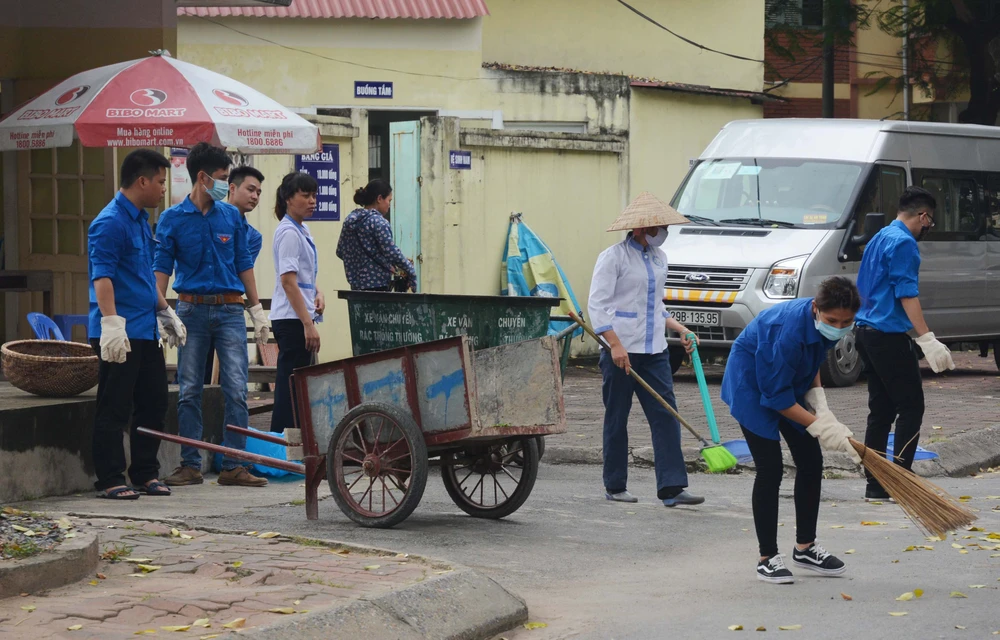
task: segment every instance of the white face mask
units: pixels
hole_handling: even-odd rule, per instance
[[[657,227],[655,236],[646,235],[646,240],[649,246],[654,247],[659,247],[665,243],[668,234],[666,227]]]

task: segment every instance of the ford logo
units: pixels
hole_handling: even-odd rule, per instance
[[[702,273],[690,273],[685,277],[685,281],[693,283],[705,283],[709,282],[711,278],[708,274]]]

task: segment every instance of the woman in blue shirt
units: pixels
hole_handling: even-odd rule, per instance
[[[778,553],[777,537],[779,489],[784,469],[779,438],[784,437],[796,466],[794,493],[797,543],[793,552],[793,565],[828,576],[843,575],[846,565],[815,543],[823,467],[822,448],[848,454],[857,462],[861,461],[847,439],[853,435],[829,410],[818,372],[828,350],[854,328],[854,317],[861,305],[858,290],[846,277],[831,277],[822,283],[815,298],[797,299],[774,306],[758,315],[738,337],[729,355],[722,387],[722,398],[740,425],[757,468],[752,501],[760,558],[756,571],[760,580],[773,583],[790,583],[795,580]]]

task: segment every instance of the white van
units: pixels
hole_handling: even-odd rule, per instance
[[[664,301],[679,320],[699,335],[703,353],[728,352],[736,337],[759,312],[783,300],[814,295],[820,282],[831,275],[857,276],[863,246],[881,227],[895,218],[899,196],[907,185],[923,186],[937,198],[936,225],[921,242],[920,297],[929,326],[944,343],[973,342],[992,345],[1000,368],[1000,220],[1000,127],[898,121],[770,119],[732,122],[725,126],[691,168],[671,203],[694,223],[672,228],[664,248],[670,261]],[[826,385],[847,386],[857,380],[861,366],[852,335],[846,336],[831,352],[821,372]],[[673,365],[678,368],[684,356],[676,335],[668,335]]]

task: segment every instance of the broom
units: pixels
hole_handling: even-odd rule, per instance
[[[700,453],[711,473],[720,473],[736,467],[738,461],[729,451],[719,444],[711,444],[694,429],[684,418],[679,415],[675,409],[644,381],[631,367],[629,373],[646,391],[662,405],[686,428],[701,442],[702,446]],[[605,341],[593,331],[589,324],[571,310],[568,315],[605,349],[610,353],[611,349]]]
[[[966,527],[976,520],[977,516],[970,510],[960,505],[955,499],[942,489],[911,471],[888,460],[880,454],[850,437],[849,442],[861,458],[862,464],[904,511],[919,528],[928,533],[943,539],[951,531]]]

